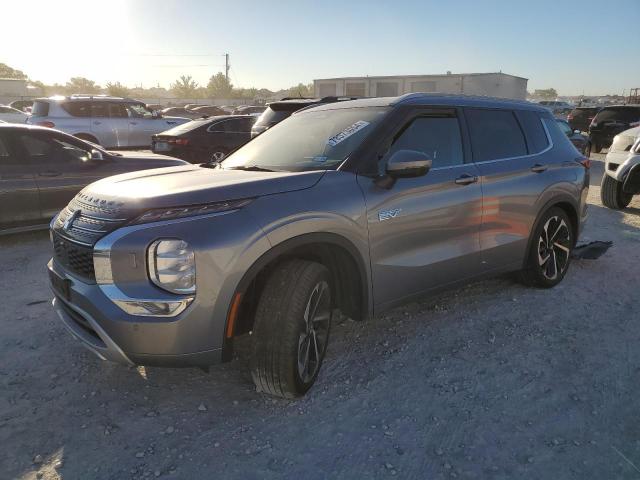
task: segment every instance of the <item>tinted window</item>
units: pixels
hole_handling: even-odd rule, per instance
[[[6,114],[7,113],[16,113],[15,110],[11,109],[12,108],[4,107],[0,106],[0,113]]]
[[[525,132],[529,148],[529,153],[538,153],[547,148],[549,144],[547,136],[538,113],[531,111],[518,111],[517,115],[521,125]]]
[[[145,118],[152,118],[152,112],[145,107],[147,106],[140,104],[128,104],[127,107],[132,117]]]
[[[46,137],[41,135],[25,134],[18,137],[25,151],[35,163],[67,163],[86,162],[89,158],[89,153],[82,149],[61,139],[53,137]]]
[[[227,132],[231,131],[228,127],[228,121],[218,121],[220,122],[213,123],[207,130],[210,132]]]
[[[406,149],[420,151],[432,158],[434,168],[462,164],[464,160],[460,130],[457,118],[429,117],[416,119],[405,129],[393,143],[389,152],[386,156],[388,158],[393,152]]]
[[[32,116],[38,117],[39,116],[47,116],[49,113],[49,102],[37,101],[33,103],[32,112]]]
[[[271,108],[267,108],[258,118],[255,125],[269,125],[277,123],[283,120],[291,115],[295,110],[285,109],[279,109],[275,110]],[[305,107],[307,105],[301,105],[299,108]]]
[[[124,118],[128,117],[128,114],[126,109],[123,104],[119,104],[109,103],[108,106],[109,117],[120,118]]]
[[[91,103],[83,101],[74,101],[72,102],[61,103],[62,108],[67,111],[71,115],[77,117],[91,117]]]
[[[95,117],[108,117],[108,107],[106,103],[104,102],[96,102],[92,104],[92,116]]]
[[[485,161],[526,155],[527,151],[524,136],[513,112],[506,110],[465,109],[465,114],[468,121],[474,159],[476,161]]]
[[[633,122],[640,121],[640,108],[628,107],[610,107],[602,110],[597,114],[596,119],[597,122],[614,120],[614,121]]]
[[[2,161],[6,159],[9,155],[8,149],[4,142],[3,138],[1,136],[0,139],[0,161]]]

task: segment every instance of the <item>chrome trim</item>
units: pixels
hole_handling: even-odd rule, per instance
[[[102,291],[112,302],[129,315],[148,317],[146,316],[167,318],[176,316],[183,312],[192,302],[195,298],[195,295],[183,296],[178,296],[174,299],[167,298],[163,299],[153,298],[133,298],[128,296],[123,292],[114,284],[98,285]],[[134,314],[127,310],[126,306],[130,304],[137,304],[139,303],[156,303],[178,304],[178,308],[167,314],[150,313],[148,314]]]

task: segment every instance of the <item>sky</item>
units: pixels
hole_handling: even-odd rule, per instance
[[[498,71],[529,78],[528,90],[553,87],[562,95],[592,95],[628,92],[629,88],[640,87],[640,66],[638,50],[640,43],[640,0],[592,1],[532,0],[414,0],[376,1],[202,0],[4,0],[1,5],[0,62],[24,71],[30,78],[48,83],[64,83],[72,76],[84,76],[100,83],[119,81],[128,86],[167,86],[181,75],[190,75],[203,86],[211,75],[224,70],[224,53],[229,53],[233,86],[280,89],[326,77],[487,72]]]

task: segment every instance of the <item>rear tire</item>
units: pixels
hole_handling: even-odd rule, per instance
[[[316,380],[325,354],[328,341],[333,309],[329,271],[321,264],[305,260],[293,259],[281,264],[273,272],[267,281],[257,306],[252,340],[251,371],[252,377],[258,391],[285,398],[294,398],[305,394]]]
[[[601,200],[603,204],[610,209],[619,210],[626,208],[632,200],[633,196],[632,194],[627,194],[623,192],[623,186],[622,182],[615,180],[604,172],[601,184]]]
[[[530,244],[530,249],[527,255],[525,268],[519,273],[520,281],[526,285],[542,288],[551,288],[561,282],[569,267],[571,259],[571,251],[574,245],[573,232],[573,225],[566,212],[558,207],[552,207],[541,216],[532,233]]]

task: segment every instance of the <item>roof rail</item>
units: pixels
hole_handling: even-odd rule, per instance
[[[326,96],[328,97],[323,97],[321,98],[321,102],[334,102],[343,101],[356,100],[365,98],[367,97],[343,96]]]

